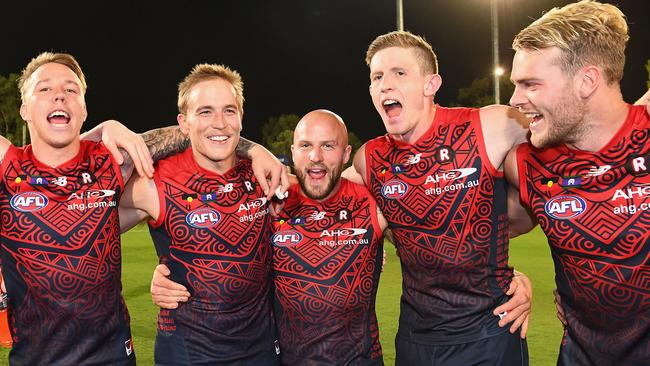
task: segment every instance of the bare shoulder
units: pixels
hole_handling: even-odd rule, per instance
[[[508,151],[518,144],[526,141],[526,136],[528,132],[528,120],[524,115],[514,108],[502,105],[491,105],[480,109],[481,128],[483,134],[483,138],[488,156],[495,169],[501,169]]]
[[[480,108],[480,116],[482,121],[491,124],[499,125],[500,124],[515,124],[524,129],[528,128],[529,120],[523,113],[519,112],[516,108],[504,105],[491,105]]]

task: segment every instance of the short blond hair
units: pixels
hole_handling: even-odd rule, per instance
[[[85,76],[79,64],[72,55],[65,53],[42,52],[42,53],[32,59],[22,71],[18,81],[18,85],[21,95],[21,100],[24,101],[27,90],[27,82],[33,73],[40,67],[45,64],[51,63],[55,63],[63,65],[69,68],[79,79],[81,83],[82,94],[85,94],[87,87]]]
[[[554,8],[540,18],[518,33],[513,42],[512,47],[515,51],[522,50],[538,50],[551,47],[558,47],[562,52],[559,61],[561,67],[567,74],[572,75],[580,68],[587,64],[595,65],[602,68],[608,84],[619,83],[622,78],[625,61],[625,47],[629,38],[627,22],[624,15],[616,6],[589,0],[585,0],[558,8]]]
[[[194,86],[201,82],[214,79],[222,79],[230,83],[234,87],[239,111],[241,114],[243,111],[244,98],[243,93],[243,82],[239,73],[224,65],[216,64],[197,64],[178,86],[178,108],[180,113],[185,114],[187,111],[188,95]]]
[[[411,48],[415,50],[421,70],[425,74],[438,74],[438,64],[437,57],[430,44],[422,37],[411,33],[407,31],[395,31],[378,36],[370,45],[367,50],[365,60],[367,65],[369,66],[373,57],[377,52],[390,47]]]

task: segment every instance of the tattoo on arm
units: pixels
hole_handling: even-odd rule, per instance
[[[249,140],[242,137],[240,137],[239,142],[236,149],[236,155],[243,158],[251,158],[249,153],[251,149],[257,145],[257,144]]]
[[[179,126],[172,126],[148,131],[142,134],[143,139],[148,147],[154,162],[158,161],[172,155],[183,151],[190,146],[189,138],[181,132]]]

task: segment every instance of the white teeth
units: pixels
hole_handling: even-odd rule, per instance
[[[383,104],[385,106],[400,103],[397,101],[392,99],[388,99],[384,101]]]
[[[525,114],[527,117],[532,119],[533,118],[540,117],[543,115],[536,113],[525,113]]]
[[[64,111],[58,110],[53,112],[48,115],[48,118],[57,117],[62,117],[69,118],[69,114]]]
[[[209,136],[208,139],[210,139],[212,141],[224,141],[228,139],[228,136]]]

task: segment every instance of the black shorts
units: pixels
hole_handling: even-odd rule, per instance
[[[590,354],[565,331],[558,358],[557,363],[558,366],[648,366],[650,363],[646,361],[638,361],[627,359],[621,357],[615,358],[608,355],[602,355]]]
[[[456,366],[460,365],[467,366],[473,365],[490,366],[527,366],[529,362],[528,350],[526,340],[519,337],[519,332],[512,334],[507,331],[497,335],[474,342],[451,345],[425,345],[411,342],[398,337],[396,339],[396,366]]]
[[[275,347],[274,340],[269,340],[269,346],[267,350],[239,358],[232,357],[228,359],[230,355],[217,354],[213,348],[206,344],[205,347],[188,347],[183,337],[177,332],[170,333],[158,331],[155,341],[154,352],[154,362],[156,366],[206,366],[217,365],[240,366],[276,366],[280,364],[279,349]]]

